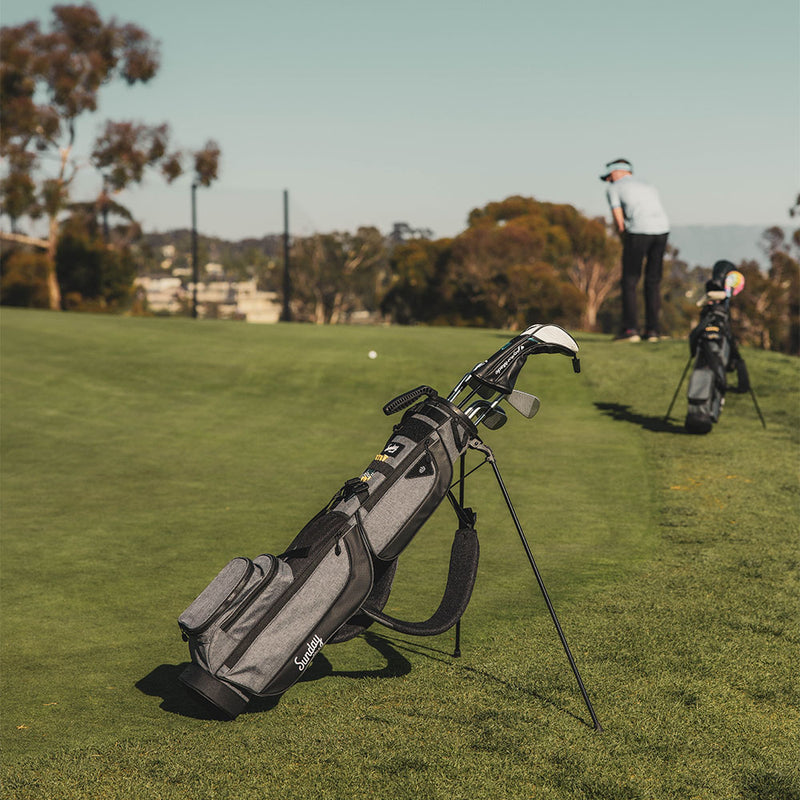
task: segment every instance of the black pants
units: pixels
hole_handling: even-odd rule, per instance
[[[660,334],[659,317],[661,301],[660,288],[663,266],[663,259],[666,248],[668,233],[655,235],[626,233],[623,238],[622,277],[621,281],[623,329],[638,331],[638,319],[636,290],[642,271],[642,266],[646,259],[644,275],[645,318],[645,332]]]

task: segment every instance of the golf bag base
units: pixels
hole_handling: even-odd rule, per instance
[[[724,402],[725,383],[723,377],[721,385],[711,368],[697,366],[690,376],[688,388],[688,405],[685,426],[688,432],[698,434],[704,434],[710,431],[714,423],[718,421]]]
[[[178,679],[194,697],[204,704],[210,705],[228,719],[234,719],[244,711],[249,701],[249,697],[223,681],[215,678],[196,664],[190,663],[180,675]]]
[[[398,555],[450,491],[454,462],[461,457],[478,431],[461,410],[425,386],[387,404],[391,412],[409,407],[393,434],[360,478],[349,479],[325,507],[302,529],[283,554],[232,559],[179,617],[181,631],[188,642],[192,663],[180,679],[192,692],[233,719],[253,696],[279,696],[295,683],[325,644],[352,639],[374,622],[420,635],[440,634],[455,624],[467,606],[477,570],[478,550],[472,511],[461,508],[450,494],[461,524],[453,545],[447,585],[441,605],[428,621],[409,623],[381,614],[390,592]]]
[[[713,426],[714,420],[707,416],[696,415],[687,414],[685,425],[687,432],[700,435],[710,432]]]

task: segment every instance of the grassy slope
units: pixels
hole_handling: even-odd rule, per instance
[[[685,343],[613,345],[600,337],[582,336],[584,373],[574,377],[566,359],[550,355],[529,361],[518,387],[541,395],[543,411],[530,423],[514,415],[500,432],[487,432],[606,732],[595,735],[510,522],[488,471],[471,478],[468,500],[479,510],[482,556],[479,582],[464,624],[463,659],[451,660],[452,635],[423,640],[380,633],[325,650],[307,679],[273,706],[260,702],[231,725],[208,720],[174,685],[187,654],[173,620],[230,556],[279,550],[345,479],[359,473],[387,438],[392,424],[379,411],[386,399],[422,382],[444,391],[507,338],[494,331],[256,326],[171,320],[146,320],[2,310],[2,701],[3,781],[7,797],[293,797],[798,798],[797,576],[798,558],[798,361],[762,352],[745,353],[769,428],[762,430],[748,396],[731,395],[720,423],[707,438],[682,435],[683,387],[671,425],[661,421],[686,359]],[[434,607],[444,579],[452,521],[443,508],[404,554],[390,608],[401,615],[422,617]]]

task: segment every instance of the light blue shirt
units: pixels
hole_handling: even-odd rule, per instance
[[[622,208],[626,231],[631,233],[655,235],[668,233],[670,227],[668,218],[664,210],[657,190],[648,184],[635,178],[631,175],[627,175],[608,185],[607,198],[611,208]]]

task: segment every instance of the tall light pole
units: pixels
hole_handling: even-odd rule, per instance
[[[192,303],[192,317],[196,319],[198,315],[197,306],[198,264],[197,241],[196,195],[197,186],[197,182],[193,180],[191,189],[192,236],[191,240],[192,256],[193,294]]]
[[[288,198],[288,190],[283,190],[283,197],[284,221],[283,246],[284,263],[283,272],[283,307],[281,315],[281,321],[291,321],[291,310],[290,306],[291,284],[289,257],[290,250],[289,243],[289,221]]]

